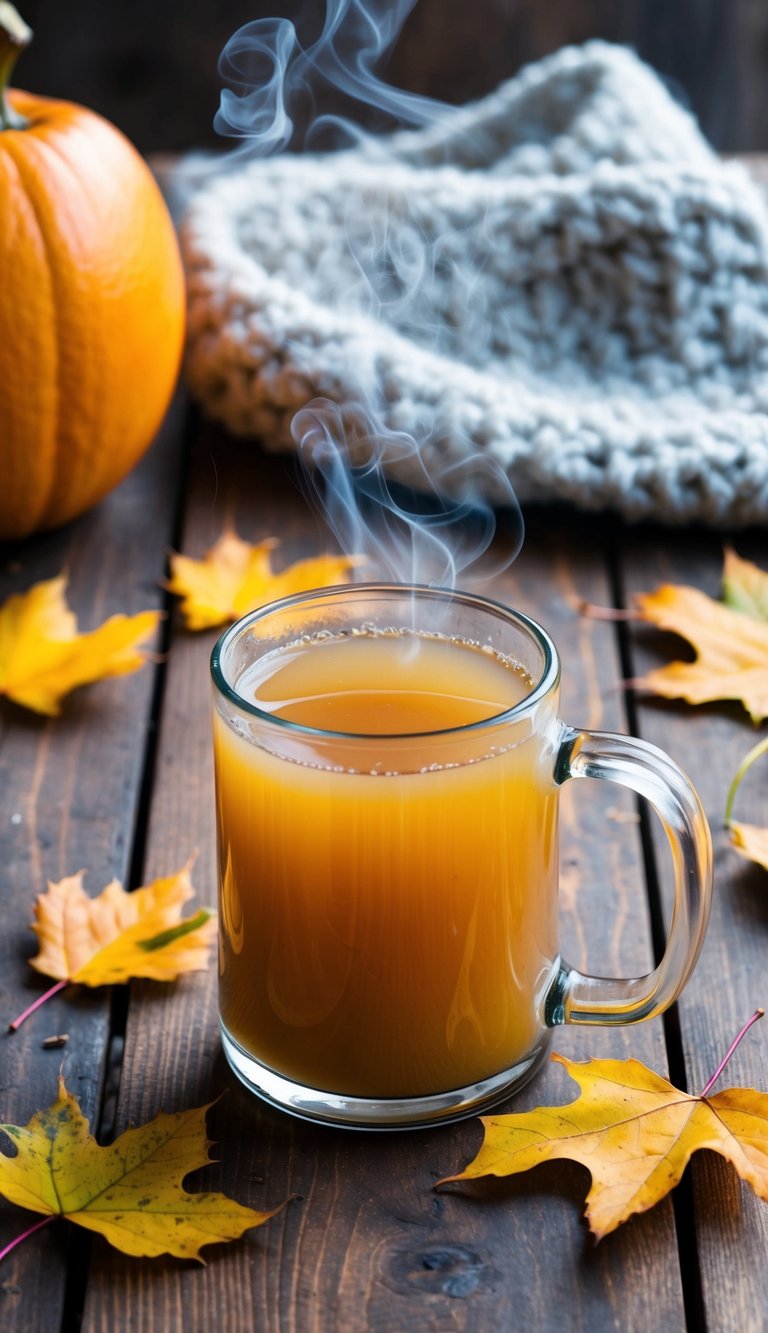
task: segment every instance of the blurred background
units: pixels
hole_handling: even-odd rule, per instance
[[[457,104],[485,93],[524,64],[561,46],[597,36],[630,45],[667,80],[676,94],[693,109],[710,141],[723,152],[768,149],[768,5],[765,0],[418,0],[385,72],[392,83]],[[253,19],[275,14],[319,23],[324,11],[323,0],[294,4],[287,0],[138,0],[117,4],[101,0],[18,0],[18,8],[35,31],[35,41],[21,63],[15,80],[22,88],[83,102],[118,124],[144,152],[221,144],[212,127],[221,83],[216,64],[223,45],[239,26]]]

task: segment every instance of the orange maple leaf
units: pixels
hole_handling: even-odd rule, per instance
[[[0,1124],[17,1151],[13,1158],[0,1153],[0,1194],[13,1203],[45,1216],[46,1223],[61,1215],[81,1227],[101,1233],[113,1246],[130,1255],[155,1257],[164,1254],[201,1261],[200,1246],[233,1240],[272,1217],[279,1210],[257,1211],[239,1204],[222,1193],[187,1193],[181,1185],[187,1174],[211,1162],[204,1123],[208,1105],[175,1114],[160,1114],[142,1127],[128,1129],[106,1148],[95,1143],[78,1103],[59,1078],[58,1097],[50,1107],[33,1115],[26,1126]],[[44,1223],[37,1223],[0,1251],[1,1258]]]
[[[484,1141],[475,1159],[461,1172],[437,1183],[442,1184],[492,1175],[501,1177],[523,1172],[543,1162],[563,1158],[574,1160],[588,1168],[593,1180],[586,1199],[586,1217],[598,1241],[634,1214],[650,1209],[678,1183],[693,1152],[705,1147],[725,1157],[761,1198],[768,1201],[768,1094],[736,1087],[708,1096],[709,1090],[744,1033],[763,1012],[759,1010],[745,1026],[701,1096],[686,1094],[637,1060],[592,1059],[578,1064],[556,1054],[550,1057],[563,1065],[582,1090],[578,1098],[568,1105],[515,1114],[483,1117]]]
[[[10,1025],[12,1031],[49,996],[71,982],[92,987],[122,983],[138,977],[167,982],[184,973],[206,969],[215,925],[210,912],[204,909],[191,917],[181,918],[182,905],[194,895],[188,863],[180,872],[128,893],[115,879],[95,898],[88,897],[83,888],[83,871],[53,883],[36,899],[33,929],[38,936],[39,952],[29,963],[38,971],[57,980],[57,984]]]
[[[146,656],[136,646],[150,636],[161,617],[161,612],[147,611],[131,616],[115,615],[91,632],[78,634],[76,617],[66,603],[66,575],[61,575],[53,579],[37,583],[25,593],[11,596],[0,609],[0,695],[6,695],[20,705],[47,715],[58,715],[62,697],[77,687],[108,677],[134,672],[145,664]]]
[[[178,554],[171,555],[171,578],[167,585],[170,591],[183,598],[181,608],[187,629],[197,630],[214,627],[234,620],[266,603],[291,594],[346,581],[350,569],[359,562],[357,557],[322,555],[297,561],[281,572],[273,571],[270,554],[278,543],[275,539],[268,539],[254,546],[244,541],[231,531],[226,531],[200,561]]]
[[[724,573],[725,602],[717,602],[696,588],[667,584],[650,593],[637,595],[635,601],[641,618],[659,628],[677,633],[695,647],[696,659],[692,662],[676,662],[649,672],[635,683],[667,698],[681,698],[693,704],[729,699],[741,701],[755,723],[768,716],[768,574],[728,549],[725,556]]]

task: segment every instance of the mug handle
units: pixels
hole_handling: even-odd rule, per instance
[[[587,975],[563,961],[545,1002],[545,1021],[549,1027],[567,1023],[617,1026],[639,1022],[662,1013],[677,997],[690,976],[701,949],[709,917],[712,892],[712,845],[709,827],[699,797],[685,774],[663,751],[643,741],[621,735],[564,727],[557,753],[554,776],[558,786],[571,778],[596,778],[617,782],[647,799],[660,818],[670,844],[674,868],[675,895],[665,954],[654,971],[640,978],[610,978]]]

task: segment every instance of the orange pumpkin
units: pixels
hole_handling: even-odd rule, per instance
[[[104,119],[80,106],[15,91],[5,98],[3,85],[15,46],[21,48],[32,35],[8,4],[0,4],[0,538],[18,537],[61,524],[96,503],[128,473],[150,443],[163,418],[177,378],[184,336],[184,286],[180,257],[170,216],[150,171],[126,138]]]

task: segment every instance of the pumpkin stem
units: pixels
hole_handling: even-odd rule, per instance
[[[6,99],[6,93],[13,69],[20,54],[29,44],[32,38],[32,31],[20,16],[14,6],[6,0],[0,0],[0,131],[11,129],[25,129],[29,122],[12,108]]]

